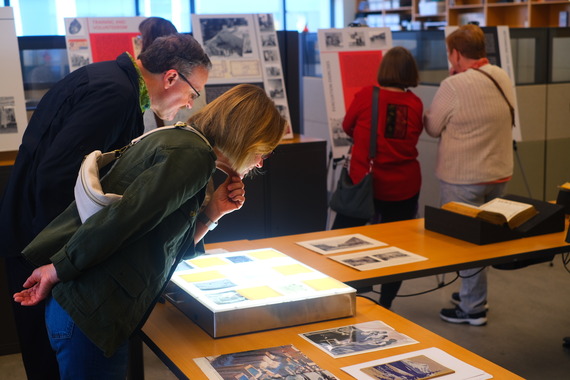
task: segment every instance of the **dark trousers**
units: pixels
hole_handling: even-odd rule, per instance
[[[375,199],[375,216],[370,220],[352,217],[340,214],[336,215],[332,228],[333,229],[347,228],[361,226],[365,225],[370,222],[371,224],[392,222],[413,219],[417,217],[419,193],[411,198],[400,201],[384,201]],[[379,302],[381,306],[389,309],[401,286],[402,281],[381,284],[381,290]]]
[[[55,380],[59,379],[59,370],[55,354],[50,344],[47,333],[45,321],[45,303],[43,302],[35,306],[22,306],[12,300],[12,307],[24,365],[28,380]],[[8,288],[11,298],[14,293],[21,291],[24,283],[35,268],[22,257],[13,257],[5,258],[5,264],[8,281]]]

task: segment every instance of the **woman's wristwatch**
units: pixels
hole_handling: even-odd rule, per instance
[[[207,215],[206,216],[203,212],[199,212],[197,216],[197,220],[199,221],[207,227],[207,229],[211,231],[217,227],[218,223],[213,221],[209,219]]]

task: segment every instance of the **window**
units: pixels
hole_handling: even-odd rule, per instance
[[[273,13],[276,30],[302,31],[306,28],[315,33],[317,29],[334,27],[331,23],[332,7],[334,3],[338,9],[343,0],[244,0],[240,1],[230,0],[114,0],[8,0],[9,5],[13,7],[16,21],[16,32],[18,36],[65,35],[64,18],[69,17],[107,17],[158,16],[172,21],[179,31],[184,33],[191,32],[191,19],[190,14],[192,10],[198,14],[234,14]]]

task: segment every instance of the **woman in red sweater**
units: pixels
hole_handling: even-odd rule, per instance
[[[418,86],[419,76],[416,63],[410,52],[402,47],[393,47],[383,57],[378,72],[377,78],[380,89],[378,105],[377,152],[372,164],[375,205],[375,216],[370,220],[356,218],[337,213],[332,229],[345,228],[364,225],[368,223],[383,223],[416,218],[421,181],[421,174],[416,145],[423,128],[422,118],[423,112],[423,105],[420,99],[407,88]],[[373,85],[360,90],[355,96],[344,118],[343,129],[353,140],[352,155],[350,165],[350,176],[354,184],[360,182],[370,169],[369,154]],[[389,308],[401,285],[401,281],[382,285],[380,300],[382,306]]]

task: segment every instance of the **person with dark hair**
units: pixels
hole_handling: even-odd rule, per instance
[[[515,104],[515,96],[512,83],[507,73],[498,66],[491,65],[486,57],[485,36],[480,27],[470,24],[460,27],[446,38],[447,49],[451,75],[442,82],[424,119],[426,131],[430,136],[439,138],[436,173],[440,183],[440,201],[442,205],[454,201],[480,205],[504,194],[505,188],[513,173],[512,131],[513,119],[510,106]],[[455,308],[443,308],[439,315],[444,321],[478,326],[487,324],[486,310],[487,306],[487,281],[485,268],[475,268],[458,272],[462,278],[460,292],[452,294],[451,302],[455,304]]]
[[[377,79],[380,88],[378,106],[377,147],[376,156],[371,164],[369,157],[373,86],[364,87],[355,96],[343,120],[343,129],[353,140],[349,171],[353,183],[359,183],[371,168],[373,175],[375,206],[375,216],[370,220],[362,219],[340,214],[336,215],[332,229],[360,226],[369,223],[383,223],[417,218],[418,201],[421,184],[421,174],[416,145],[423,128],[422,118],[423,105],[420,99],[407,88],[418,86],[419,74],[415,60],[410,52],[402,47],[395,47],[385,52],[378,70]],[[390,308],[402,282],[382,284],[379,303],[384,307]]]
[[[176,28],[170,21],[160,17],[148,17],[139,24],[139,31],[141,34],[142,44],[141,53],[157,38],[178,33]]]
[[[189,126],[177,124],[175,128],[158,128],[127,149],[100,183],[106,192],[121,194],[122,198],[90,216],[82,224],[75,201],[49,225],[23,250],[24,256],[38,267],[24,285],[26,289],[14,295],[15,301],[29,306],[46,299],[46,326],[54,334],[50,339],[56,352],[62,379],[92,379],[124,380],[127,372],[128,356],[128,338],[143,324],[162,293],[179,262],[204,250],[202,239],[223,215],[241,208],[245,201],[245,192],[242,178],[263,165],[264,158],[277,146],[285,131],[286,123],[269,97],[258,86],[242,84],[234,87],[207,105],[191,118]],[[228,174],[227,180],[217,188],[208,204],[201,210],[208,181],[217,167]]]
[[[73,191],[80,165],[85,155],[95,150],[108,151],[121,148],[143,132],[143,111],[150,108],[164,119],[172,120],[180,108],[192,106],[206,82],[212,64],[199,43],[190,35],[176,34],[158,40],[137,59],[126,53],[121,54],[116,60],[91,64],[75,70],[52,87],[40,101],[29,122],[0,205],[0,256],[4,257],[10,292],[17,292],[34,268],[20,255],[25,246],[74,200]],[[57,364],[48,340],[44,320],[44,303],[31,308],[23,308],[15,302],[13,308],[25,369],[29,379],[58,379]]]
[[[139,30],[141,34],[141,46],[139,54],[139,57],[154,40],[160,37],[171,35],[177,33],[177,29],[170,21],[160,17],[148,17],[139,24]],[[152,118],[150,119],[145,118],[145,131],[158,127],[164,126],[165,125],[164,121],[153,112],[150,109],[148,112],[152,113]]]

